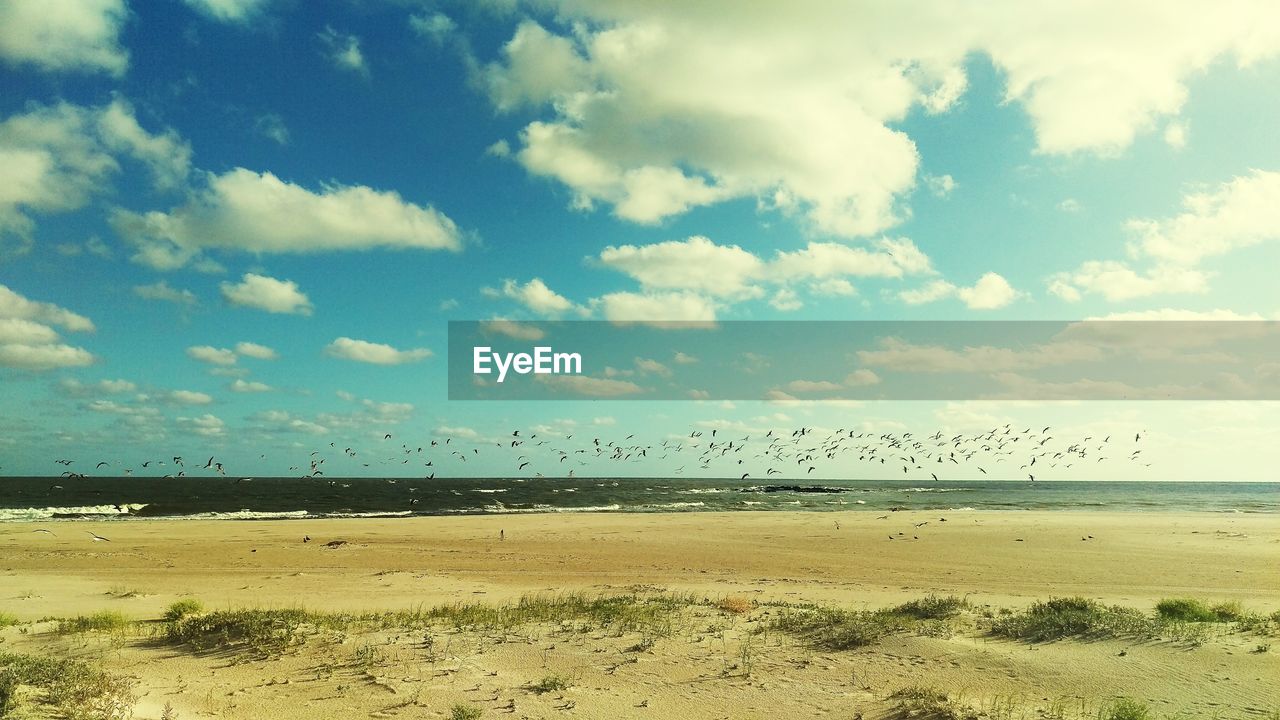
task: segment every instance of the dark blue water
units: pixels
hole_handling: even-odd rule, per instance
[[[826,480],[812,484],[780,483],[774,486],[733,479],[645,478],[508,479],[338,479],[258,478],[248,481],[231,478],[40,478],[0,477],[0,520],[172,518],[176,517],[236,519],[553,512],[843,511],[854,510],[883,511],[895,508],[929,510],[1091,510],[1280,513],[1280,483],[1187,482],[1083,482],[959,481],[922,484],[917,481],[871,480]]]

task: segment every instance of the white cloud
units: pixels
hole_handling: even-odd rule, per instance
[[[176,390],[165,393],[165,399],[171,403],[183,405],[205,405],[213,402],[212,396],[202,392],[183,390]]]
[[[239,393],[257,393],[268,392],[272,390],[271,386],[261,382],[255,381],[247,381],[237,378],[228,386],[231,391]]]
[[[636,357],[635,362],[636,367],[641,373],[659,375],[665,377],[670,377],[672,373],[671,369],[662,363],[653,359]]]
[[[892,369],[899,372],[930,372],[934,373],[957,372],[986,373],[1022,370],[1098,360],[1103,357],[1102,350],[1092,345],[1075,342],[1056,342],[1017,349],[991,346],[972,346],[954,349],[938,345],[916,345],[894,337],[882,340],[878,349],[858,351],[857,356],[860,362],[865,365]]]
[[[223,348],[217,348],[207,346],[193,346],[187,348],[186,353],[190,358],[203,362],[216,365],[231,365],[237,363],[237,357],[234,351]]]
[[[877,384],[881,381],[880,377],[872,371],[867,369],[859,369],[847,375],[844,381],[844,385],[851,387],[856,387],[867,386]]]
[[[857,295],[857,290],[849,281],[842,278],[830,278],[812,283],[809,287],[810,291],[817,295],[835,297],[847,297]]]
[[[344,359],[380,365],[395,365],[419,361],[432,355],[430,350],[423,348],[399,350],[389,345],[343,337],[339,337],[325,347],[325,352],[331,356]]]
[[[327,27],[318,36],[328,51],[329,57],[337,67],[359,73],[364,74],[368,72],[366,62],[360,47],[360,40],[356,36],[339,33],[331,27]]]
[[[1152,261],[1186,267],[1233,250],[1280,239],[1280,172],[1255,170],[1212,189],[1190,193],[1182,198],[1184,212],[1174,217],[1161,220],[1132,220],[1127,225],[1136,234],[1133,252]]]
[[[281,116],[273,113],[269,113],[259,116],[254,123],[254,130],[264,137],[273,141],[282,146],[289,144],[290,136],[288,128]]]
[[[689,355],[683,352],[677,351],[673,357],[673,361],[677,364],[694,364],[700,361],[696,356]]]
[[[545,332],[536,326],[526,322],[515,322],[500,318],[496,318],[486,321],[481,321],[480,326],[484,332],[493,332],[517,339],[531,341],[541,340],[545,336]]]
[[[94,362],[94,356],[82,348],[61,344],[44,344],[34,345],[15,343],[11,344],[0,344],[0,367],[39,371],[57,368],[86,366]]]
[[[31,64],[48,71],[100,71],[117,76],[122,75],[128,66],[129,54],[120,44],[119,35],[128,13],[124,0],[7,0],[0,4],[0,59],[13,65]]]
[[[769,301],[770,305],[777,310],[784,312],[789,312],[798,310],[803,307],[803,303],[798,297],[795,292],[788,288],[781,288],[775,292]]]
[[[949,197],[958,185],[950,174],[944,174],[942,175],[926,175],[924,178],[926,185],[931,193],[935,196],[941,198]]]
[[[895,4],[892,12],[868,13],[859,6],[811,0],[788,4],[717,2],[659,4],[558,0],[549,11],[565,30],[555,32],[529,20],[521,24],[496,61],[480,69],[492,103],[503,112],[526,106],[548,113],[524,127],[515,157],[530,173],[560,180],[573,192],[576,207],[605,203],[619,216],[649,223],[700,205],[751,196],[786,212],[802,214],[817,230],[846,237],[879,233],[907,216],[898,203],[917,183],[918,152],[898,123],[917,108],[929,113],[947,112],[964,96],[968,57],[985,54],[998,69],[1006,100],[1020,105],[1030,118],[1039,153],[1115,153],[1180,112],[1188,96],[1187,80],[1215,64],[1248,66],[1280,51],[1280,8],[1266,0],[1246,0],[1219,7],[1187,0],[1118,6],[1101,2],[1063,3],[1047,8],[1010,0],[956,6],[924,0]]]
[[[501,290],[486,289],[486,294],[495,297],[504,297],[515,300],[534,312],[546,316],[552,316],[576,309],[574,304],[566,298],[550,289],[542,279],[536,277],[522,285],[512,279],[505,279]]]
[[[213,19],[224,22],[243,23],[258,17],[261,13],[272,0],[183,0],[188,6]]]
[[[446,15],[439,12],[429,14],[411,15],[409,21],[410,28],[420,35],[439,43],[444,42],[456,29],[456,23]]]
[[[138,388],[134,383],[122,379],[110,380],[103,380],[92,383],[84,383],[73,378],[64,378],[59,381],[59,389],[68,395],[82,397],[100,394],[118,394],[135,392]]]
[[[93,323],[87,318],[57,305],[30,300],[0,283],[0,367],[39,371],[63,367],[85,366],[94,362],[95,357],[85,349],[61,343],[60,334],[50,326],[57,325],[71,332],[94,331]]]
[[[1077,301],[1086,293],[1097,293],[1112,301],[1120,301],[1160,294],[1207,293],[1210,273],[1197,267],[1205,260],[1259,244],[1280,240],[1280,172],[1254,170],[1215,187],[1198,189],[1183,196],[1181,213],[1169,218],[1129,220],[1125,225],[1133,237],[1128,248],[1132,261],[1150,263],[1146,269],[1135,269],[1128,263],[1113,260],[1087,261],[1074,271],[1057,273],[1049,278],[1049,292],[1067,301]]]
[[[1020,294],[1000,275],[993,272],[987,272],[971,287],[958,289],[956,293],[969,309],[983,310],[1003,308],[1013,302]]]
[[[289,280],[281,280],[252,273],[246,273],[239,284],[224,282],[219,284],[223,297],[233,305],[259,309],[272,313],[311,315],[312,307],[307,296],[299,290],[296,282]]]
[[[176,421],[179,427],[192,433],[205,437],[221,437],[225,435],[225,424],[220,418],[207,413],[198,417],[178,417]]]
[[[1021,295],[1001,275],[988,271],[971,287],[959,287],[947,281],[937,279],[917,289],[900,291],[897,296],[907,305],[918,305],[930,303],[954,296],[961,300],[969,309],[982,310],[1003,308]]]
[[[942,280],[934,280],[922,287],[910,290],[903,290],[898,293],[899,298],[908,305],[917,305],[930,303],[952,296],[956,291],[956,287],[952,283]]]
[[[118,233],[137,248],[134,260],[161,270],[182,267],[208,249],[237,250],[259,254],[297,254],[378,248],[461,249],[461,240],[454,222],[433,208],[404,201],[396,191],[378,191],[368,187],[329,185],[316,192],[279,179],[274,175],[237,168],[221,175],[209,175],[206,189],[194,193],[187,203],[166,213],[156,211],[140,214],[118,210],[111,221]]]
[[[269,347],[255,343],[243,341],[235,344],[235,352],[239,355],[264,360],[274,360],[279,358],[278,353],[273,349]]]
[[[1170,121],[1166,126],[1163,135],[1163,139],[1167,145],[1176,150],[1180,150],[1186,147],[1188,141],[1189,127],[1189,122],[1185,120]]]
[[[133,288],[133,293],[144,299],[164,301],[187,305],[196,305],[199,301],[191,290],[171,288],[166,281],[162,280],[149,285],[140,285]]]
[[[594,301],[600,306],[604,319],[616,322],[636,321],[660,324],[664,322],[686,322],[707,323],[715,320],[715,306],[707,298],[691,293],[674,292],[666,293],[645,293],[615,292],[603,296]]]
[[[800,394],[838,391],[842,389],[841,385],[827,381],[794,380],[788,383],[785,387],[789,393],[800,393]]]
[[[559,390],[563,390],[573,394],[595,397],[617,397],[644,392],[642,388],[633,382],[613,379],[591,377],[587,375],[535,375],[534,379]]]
[[[1063,212],[1072,213],[1078,213],[1082,208],[1081,204],[1076,198],[1067,198],[1058,203],[1058,209]]]
[[[621,271],[634,278],[647,288],[688,290],[718,297],[751,297],[760,293],[748,283],[760,274],[763,264],[756,256],[736,245],[721,246],[702,236],[694,236],[682,241],[670,241],[642,246],[627,245],[606,247],[599,255],[599,262],[605,266]]]
[[[88,108],[65,103],[52,106],[32,106],[24,113],[11,116],[0,123],[0,240],[8,233],[28,242],[34,226],[30,214],[64,212],[82,207],[91,197],[107,189],[107,179],[121,170],[119,158],[128,157],[147,165],[157,188],[170,190],[184,180],[189,171],[191,149],[172,129],[153,135],[140,126],[129,103],[118,98],[104,107]]]
[[[1118,261],[1086,261],[1076,271],[1056,274],[1050,278],[1049,292],[1068,302],[1075,302],[1081,299],[1083,293],[1096,293],[1111,301],[1121,301],[1163,294],[1205,293],[1208,289],[1208,275],[1199,270],[1168,265],[1156,266],[1144,272],[1135,271],[1126,264]]]

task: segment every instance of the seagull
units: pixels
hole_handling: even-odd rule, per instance
[[[32,531],[35,533],[42,533],[54,536],[57,534],[50,530],[41,528],[42,529],[37,529]]]
[[[91,531],[85,531],[90,534],[94,542],[110,542],[110,540],[104,537],[100,536],[96,534]]]

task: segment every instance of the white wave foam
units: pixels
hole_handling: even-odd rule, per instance
[[[52,519],[56,514],[70,516],[74,515],[110,517],[128,515],[139,511],[148,506],[144,503],[130,503],[131,504],[32,508],[0,508],[0,521],[26,521]]]

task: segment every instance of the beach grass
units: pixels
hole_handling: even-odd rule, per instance
[[[477,707],[459,703],[452,706],[450,711],[449,720],[479,720],[483,715],[483,711]]]
[[[1045,642],[1069,638],[1093,639],[1110,638],[1153,638],[1159,635],[1160,625],[1140,610],[1118,605],[1105,605],[1097,601],[1081,597],[1069,597],[1037,602],[1023,612],[1010,614],[996,619],[991,626],[991,632],[996,635],[1033,642]]]
[[[7,612],[0,611],[0,628],[8,627],[20,624],[20,621],[17,616]],[[0,717],[4,717],[1,714]]]
[[[130,682],[125,679],[99,670],[82,661],[11,653],[0,653],[0,717],[18,717],[17,713],[29,704],[42,706],[69,720],[122,720],[131,716],[134,700]]]
[[[1190,622],[1229,622],[1238,620],[1246,614],[1239,602],[1225,602],[1211,605],[1207,602],[1193,598],[1170,598],[1159,601],[1156,606],[1156,612],[1161,619],[1173,621]]]
[[[166,609],[162,619],[169,621],[174,621],[179,620],[189,615],[193,615],[201,613],[204,609],[203,603],[195,598],[183,598],[171,603]]]
[[[105,632],[120,633],[131,627],[131,622],[121,611],[106,610],[87,615],[82,615],[58,621],[57,632],[67,634],[91,632]]]
[[[894,691],[889,698],[893,703],[892,718],[928,720],[978,720],[981,716],[976,710],[949,697],[947,693],[930,687],[920,686],[911,686]]]
[[[1129,698],[1120,698],[1099,710],[1098,720],[1154,720],[1154,716],[1145,704]]]

